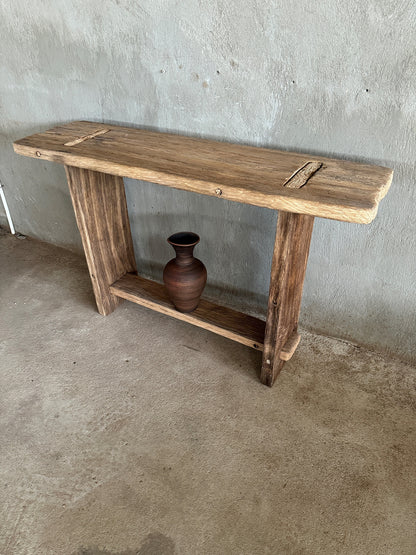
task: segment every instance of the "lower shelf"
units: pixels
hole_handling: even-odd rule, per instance
[[[182,313],[177,311],[169,299],[163,285],[133,274],[127,274],[110,286],[110,290],[115,296],[123,298],[143,306],[206,329],[235,341],[259,350],[263,349],[265,322],[249,315],[224,307],[203,299],[202,298],[196,310],[191,313]]]

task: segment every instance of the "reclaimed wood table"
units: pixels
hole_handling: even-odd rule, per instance
[[[23,155],[64,164],[77,222],[82,239],[98,310],[103,315],[108,315],[125,299],[214,332],[263,352],[260,380],[271,387],[286,361],[290,359],[299,343],[298,324],[303,285],[314,219],[318,217],[358,223],[370,223],[376,215],[379,202],[389,190],[393,172],[388,168],[297,153],[198,139],[185,136],[83,121],[77,121],[14,142],[14,151]],[[262,320],[202,299],[197,309],[189,314],[179,313],[169,300],[163,285],[139,276],[137,272],[124,189],[123,176],[279,211],[272,265],[266,323]]]

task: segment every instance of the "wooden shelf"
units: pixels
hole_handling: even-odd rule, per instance
[[[223,306],[218,305],[202,298],[196,310],[187,314],[177,311],[168,298],[164,286],[158,283],[133,274],[126,274],[110,286],[110,290],[113,295],[117,296],[162,313],[203,328],[238,342],[259,350],[263,349],[265,322],[259,319]]]
[[[392,177],[392,170],[388,168],[306,154],[206,140],[172,134],[84,121],[76,121],[19,140],[14,143],[14,149],[19,154],[122,177],[128,177],[239,202],[290,212],[359,223],[369,223],[374,219],[380,201],[388,191]]]

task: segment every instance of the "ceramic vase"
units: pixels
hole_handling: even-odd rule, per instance
[[[201,241],[197,234],[190,232],[180,232],[172,235],[168,238],[168,242],[174,249],[176,253],[176,257],[169,261],[164,268],[163,279],[170,299],[178,311],[186,313],[191,312],[196,309],[207,280],[207,272],[203,263],[192,255],[195,247]]]

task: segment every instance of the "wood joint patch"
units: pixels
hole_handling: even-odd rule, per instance
[[[300,341],[301,337],[297,332],[293,332],[286,342],[281,351],[279,356],[280,360],[286,361],[290,360],[294,353]]]
[[[107,128],[104,129],[100,129],[95,131],[91,133],[77,138],[71,141],[64,143],[64,146],[74,146],[78,144],[87,140],[106,133],[111,130]]]
[[[299,168],[284,182],[283,186],[290,188],[298,189],[302,188],[313,175],[323,166],[323,162],[313,161],[309,161]]]

